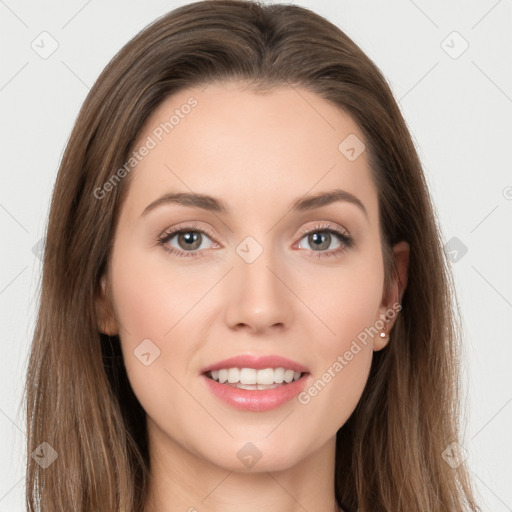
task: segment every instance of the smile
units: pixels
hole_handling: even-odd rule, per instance
[[[268,411],[280,407],[291,400],[303,391],[310,376],[309,368],[300,363],[279,355],[267,355],[242,354],[223,360],[202,368],[200,375],[208,390],[217,399],[233,408],[244,411],[261,412]]]
[[[240,368],[234,367],[232,368],[225,368],[208,372],[206,375],[217,382],[241,389],[252,390],[260,390],[271,389],[299,380],[302,374],[301,372],[288,369],[282,367],[261,369],[249,368]]]

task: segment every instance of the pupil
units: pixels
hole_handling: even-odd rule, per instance
[[[200,242],[198,245],[197,243],[197,239],[198,241],[200,233],[187,232],[182,234],[180,238],[184,240],[185,240],[187,249],[195,249],[200,246]]]
[[[326,234],[319,234],[315,233],[311,235],[312,241],[313,239],[314,244],[317,248],[321,248],[324,249],[328,248],[330,240],[330,235]]]

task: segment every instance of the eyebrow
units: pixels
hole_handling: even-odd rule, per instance
[[[190,207],[200,208],[209,211],[225,214],[229,214],[229,208],[225,202],[217,198],[205,194],[180,192],[178,193],[167,193],[157,199],[148,205],[141,214],[141,217],[146,215],[151,211],[160,206],[171,204],[177,204]],[[290,209],[293,211],[302,212],[322,207],[337,202],[347,202],[353,204],[361,210],[368,220],[368,214],[362,202],[354,195],[342,189],[335,189],[331,191],[319,193],[315,195],[306,196],[296,199],[291,205]]]

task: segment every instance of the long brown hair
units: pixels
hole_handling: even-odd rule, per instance
[[[441,235],[419,159],[403,118],[388,85],[378,68],[349,37],[326,19],[302,7],[235,0],[210,0],[184,5],[159,18],[125,45],[100,75],[83,104],[62,159],[52,198],[47,230],[39,308],[25,386],[28,441],[26,500],[29,511],[142,512],[148,492],[149,456],[144,411],[131,390],[122,359],[118,338],[98,333],[97,303],[100,279],[106,269],[120,207],[130,179],[126,177],[99,200],[98,191],[126,161],[145,120],[166,97],[182,89],[214,81],[235,80],[245,81],[255,93],[281,84],[306,87],[350,114],[363,132],[377,191],[387,283],[394,272],[389,249],[403,239],[411,245],[408,285],[402,299],[402,309],[391,332],[388,347],[374,354],[369,380],[357,408],[337,433],[335,483],[336,500],[345,511],[374,512],[457,512],[478,510],[465,463],[452,468],[442,457],[446,448],[459,440],[459,372],[460,331],[449,266],[442,248]],[[49,466],[30,456],[37,449],[49,460],[57,457]]]

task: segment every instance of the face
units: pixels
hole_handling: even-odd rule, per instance
[[[124,361],[133,390],[146,412],[150,442],[155,450],[178,450],[225,469],[239,471],[266,471],[290,468],[332,441],[359,401],[368,377],[373,353],[387,344],[376,331],[389,331],[394,320],[384,323],[381,316],[392,309],[392,293],[385,289],[377,194],[371,175],[362,132],[348,115],[308,90],[283,87],[261,96],[241,89],[240,84],[229,83],[182,91],[166,100],[149,118],[134,147],[140,158],[132,172],[117,226],[109,267],[102,284],[109,287],[113,314],[102,306],[101,329],[120,335]],[[334,201],[306,200],[338,191]],[[201,200],[172,194],[201,194],[210,198]],[[254,455],[256,464],[246,463]]]

